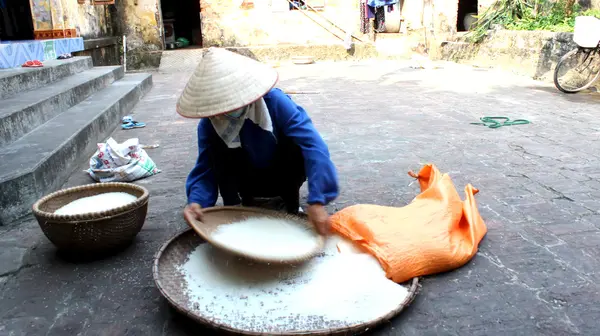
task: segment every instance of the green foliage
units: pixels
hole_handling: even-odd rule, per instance
[[[557,1],[543,0],[498,0],[494,5],[489,8],[480,16],[467,36],[470,41],[476,43],[481,41],[487,36],[488,30],[494,24],[499,24],[510,30],[542,30],[560,32],[572,32],[574,27],[575,17],[580,16],[594,16],[600,19],[600,10],[587,10],[583,11],[579,5],[575,4],[572,8],[568,8],[568,1],[562,0]]]
[[[468,34],[468,39],[472,42],[476,43],[482,41],[487,36],[488,30],[493,24],[501,24],[505,25],[515,21],[524,16],[524,13],[531,7],[530,0],[498,0],[481,15],[479,16]]]
[[[593,16],[600,19],[600,10],[598,9],[589,9],[580,13],[581,16]]]

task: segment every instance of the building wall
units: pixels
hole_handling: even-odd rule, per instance
[[[572,38],[572,33],[558,33],[546,31],[520,31],[500,30],[493,33],[481,43],[471,44],[464,42],[451,42],[444,45],[435,57],[445,60],[477,65],[483,67],[491,67],[503,69],[516,73],[529,76],[539,80],[551,82],[554,69],[561,57],[576,47]]]
[[[75,27],[80,35],[85,39],[92,39],[115,36],[120,43],[124,34],[127,38],[127,67],[133,69],[152,67],[159,67],[161,52],[163,48],[162,42],[160,13],[158,0],[117,0],[114,5],[91,5],[92,0],[85,0],[85,4],[79,4],[74,0],[51,0],[62,2],[65,16],[65,26]],[[99,51],[90,51],[92,55],[98,54],[97,60],[104,60],[109,55],[111,60],[115,58],[113,46],[108,46]],[[123,52],[122,44],[116,51]]]
[[[120,42],[120,38],[116,37],[100,37],[102,38],[88,39],[84,40],[84,50],[74,54],[74,56],[88,56],[92,57],[94,66],[112,66],[121,64]]]
[[[444,33],[456,33],[458,14],[458,0],[433,0],[434,6],[433,10],[434,14],[434,26],[437,32]]]
[[[326,20],[312,12],[290,11],[286,0],[254,0],[250,7],[247,0],[200,0],[203,47],[214,46],[236,47],[270,45],[339,44],[345,36],[343,32],[331,26]],[[136,0],[132,1],[117,1],[116,6],[117,33],[127,35],[127,68],[157,67],[160,63],[161,52],[163,48],[162,33],[162,22],[160,16],[160,0]],[[426,29],[433,30],[436,35],[456,32],[458,0],[403,0],[403,17],[410,30]],[[359,35],[360,17],[359,0],[319,0],[326,3],[324,9],[318,13],[348,31],[352,31],[355,35]],[[329,32],[304,14],[306,14],[333,32]],[[311,1],[316,5],[316,0]]]
[[[290,12],[286,0],[254,0],[254,8],[242,9],[242,1],[222,0],[200,0],[203,46],[252,46],[282,44],[318,44],[341,43],[341,40],[312,21],[301,12],[296,10]],[[358,33],[360,17],[359,4],[358,0],[328,0],[324,10],[320,13],[342,28]],[[331,25],[313,13],[306,13],[327,27],[343,39],[345,35],[337,29],[331,29]]]
[[[158,67],[160,60],[160,51],[163,50],[159,9],[159,0],[129,0],[125,1],[117,0],[114,5],[91,5],[92,0],[86,0],[86,4],[79,4],[74,0],[51,0],[62,2],[65,16],[65,26],[75,27],[80,35],[85,39],[90,39],[114,36],[120,41],[123,35],[127,35],[127,67],[133,69],[151,67]],[[114,53],[111,48],[110,53]]]
[[[497,0],[478,0],[479,13],[481,14],[482,13],[488,8],[492,6],[496,1]]]
[[[160,53],[163,48],[162,37],[162,25],[159,8],[159,0],[117,0],[114,5],[94,5],[92,0],[84,0],[82,4],[75,0],[30,0],[35,34],[37,38],[51,38],[56,34],[61,32],[70,36],[80,36],[87,40],[109,37],[118,37],[127,36],[127,63],[130,68],[158,67],[160,60]],[[114,53],[111,45],[110,54]]]
[[[203,42],[204,46],[254,46],[280,44],[318,44],[341,43],[340,39],[318,25],[299,11],[288,11],[286,0],[254,0],[254,8],[246,9],[242,8],[243,1],[219,0],[201,0],[201,13]],[[452,33],[456,31],[458,0],[403,0],[402,5],[402,14],[406,27],[410,31],[427,29],[439,33]],[[358,35],[360,22],[359,0],[328,0],[324,9],[321,14],[337,24],[337,25]],[[307,13],[312,17],[323,23],[327,27],[331,29],[331,25],[313,13]],[[332,29],[339,37],[344,38],[344,34],[337,29]]]
[[[405,0],[402,9],[407,30],[411,31],[427,29],[429,32],[440,33],[455,33],[458,13],[458,0]]]
[[[127,36],[127,69],[151,68],[158,67],[160,63],[161,52],[163,48],[162,35],[162,23],[159,10],[160,6],[159,0],[131,0],[121,1],[117,0],[116,5],[118,16],[118,23],[117,23],[119,34]]]
[[[114,33],[114,16],[107,5],[92,5],[90,0],[88,0],[81,4],[76,1],[70,0],[31,0],[32,15],[34,30],[37,36],[47,38],[51,38],[55,32],[69,31],[68,37],[73,37],[78,35],[84,38],[94,38],[110,36]]]
[[[61,1],[63,8],[65,20],[64,24],[66,28],[74,28],[77,30],[79,35],[85,39],[112,36],[114,32],[114,18],[108,5],[92,5],[89,0],[82,4],[78,4],[77,1],[72,1],[64,0]]]
[[[579,0],[579,2],[582,6],[587,8],[588,7],[595,9],[600,9],[600,0]]]

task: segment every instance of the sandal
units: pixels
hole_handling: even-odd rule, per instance
[[[136,128],[143,128],[146,126],[145,123],[133,121],[130,121],[132,122],[122,124],[121,127],[122,129],[127,130],[133,129]]]
[[[31,61],[31,60],[26,62],[21,66],[24,67],[30,67],[32,68],[43,67],[43,65],[39,60],[35,60]]]

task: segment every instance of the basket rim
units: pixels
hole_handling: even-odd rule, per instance
[[[179,312],[198,323],[205,325],[215,330],[227,332],[236,335],[249,335],[254,336],[277,335],[310,335],[314,336],[327,335],[346,334],[350,332],[355,334],[359,334],[376,327],[392,319],[409,306],[414,300],[419,292],[420,286],[420,277],[415,277],[404,283],[408,289],[408,295],[398,307],[377,319],[367,323],[357,324],[345,327],[332,329],[324,329],[305,332],[272,333],[265,333],[239,330],[227,326],[221,323],[213,322],[195,314],[183,307],[172,298],[164,288],[160,278],[159,263],[163,254],[171,244],[182,236],[191,232],[199,236],[204,243],[208,243],[191,228],[187,228],[178,232],[165,242],[155,254],[152,269],[152,275],[156,286],[161,294],[169,303],[174,308]]]
[[[314,249],[304,254],[296,256],[292,258],[273,258],[259,257],[254,255],[243,253],[238,250],[220,242],[211,237],[207,232],[202,229],[202,221],[197,221],[196,223],[188,224],[202,239],[220,249],[239,256],[244,257],[262,263],[297,263],[305,261],[312,258],[321,253],[325,244],[325,240],[323,236],[318,233],[314,227],[308,223],[309,229],[316,233],[317,245]],[[232,206],[217,206],[202,210],[205,213],[224,211],[245,211],[275,218],[284,218],[291,221],[302,222],[303,226],[307,219],[301,216],[284,213],[273,210],[256,207]]]
[[[64,189],[51,193],[43,197],[34,203],[32,207],[32,211],[36,217],[42,217],[49,221],[65,223],[77,223],[83,221],[95,221],[102,220],[120,215],[126,212],[137,209],[147,203],[149,198],[149,191],[144,187],[130,183],[116,182],[108,182],[104,183],[97,183],[82,185]],[[132,202],[122,206],[108,210],[72,215],[61,215],[44,211],[40,209],[41,205],[56,197],[68,194],[95,189],[103,189],[109,187],[118,187],[132,190],[141,191],[142,195]]]

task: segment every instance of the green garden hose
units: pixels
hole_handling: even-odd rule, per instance
[[[523,125],[532,123],[528,120],[522,119],[511,120],[507,117],[481,117],[480,120],[482,122],[475,123],[471,123],[471,125],[478,125],[485,126],[491,128],[499,128],[503,126]]]

